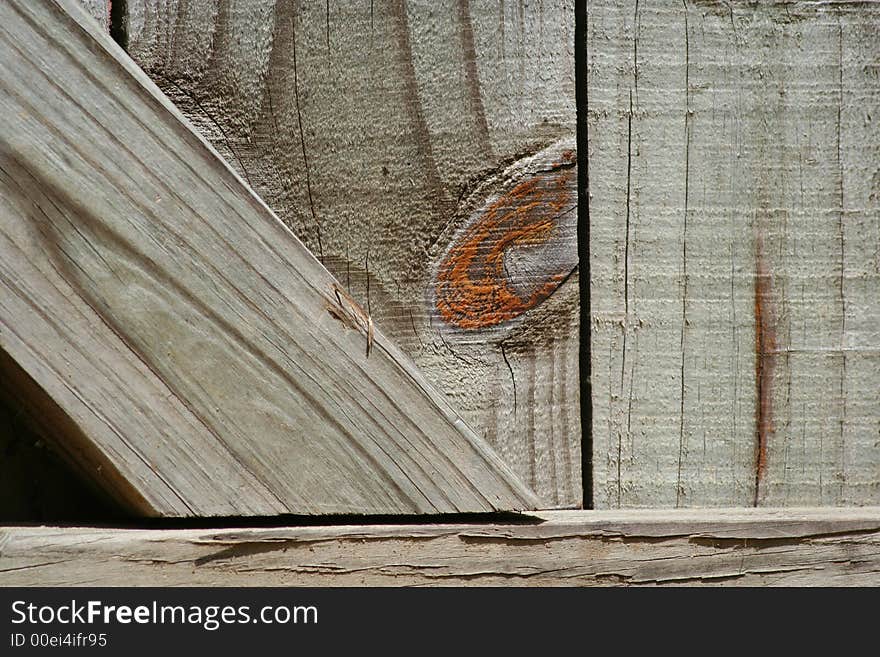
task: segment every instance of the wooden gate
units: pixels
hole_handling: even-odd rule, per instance
[[[880,9],[869,3],[783,2],[416,2],[97,2],[0,2],[0,385],[4,411],[6,518],[107,522],[135,518],[276,518],[280,524],[307,525],[336,514],[358,527],[292,527],[240,530],[161,529],[1,528],[0,581],[14,583],[120,582],[235,583],[243,559],[261,583],[820,583],[877,583],[880,504],[880,77]],[[383,561],[389,545],[406,555],[396,566]],[[378,516],[406,516],[411,525],[378,523]],[[376,540],[377,552],[354,548],[365,536]],[[455,559],[434,571],[439,554]]]

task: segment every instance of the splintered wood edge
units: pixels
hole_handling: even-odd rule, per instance
[[[545,511],[505,522],[425,524],[391,524],[265,528],[127,529],[64,527],[0,527],[0,586],[126,585],[213,586],[501,585],[524,586],[694,585],[880,586],[880,507],[857,508],[641,510],[611,511]]]

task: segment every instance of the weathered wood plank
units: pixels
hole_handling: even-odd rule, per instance
[[[578,511],[541,512],[532,523],[474,523],[227,529],[129,529],[22,527],[0,528],[0,586],[118,585],[304,586],[410,585],[517,586],[697,585],[874,586],[880,584],[880,508],[845,509],[586,512]]]
[[[137,512],[152,515],[221,515],[293,513],[428,513],[533,507],[534,497],[458,415],[307,250],[189,126],[175,108],[75,2],[0,3],[0,294],[0,353],[4,353],[2,389],[50,431],[85,473]]]
[[[880,110],[880,5],[871,3],[783,2],[613,2],[590,0],[587,36],[591,190],[595,502],[598,507],[725,505],[860,505],[880,503],[880,307],[877,238],[880,227],[880,131],[876,128]]]
[[[553,186],[549,171],[540,196],[511,196],[538,152],[549,166],[559,162],[574,134],[573,0],[542,0],[534,4],[471,2],[465,0],[303,3],[279,0],[213,2],[128,0],[128,52],[379,323],[525,482],[534,488],[545,506],[579,506],[582,499],[578,367],[576,246],[572,238],[573,188]],[[438,280],[452,263],[465,260],[474,248],[489,264],[476,284],[445,288],[447,299],[438,298]],[[476,286],[488,297],[498,293],[509,302],[491,308],[472,301]],[[443,313],[450,295],[460,296],[458,316]],[[536,202],[548,201],[555,214],[534,210]],[[494,222],[476,241],[465,238]],[[484,319],[462,321],[468,313]]]

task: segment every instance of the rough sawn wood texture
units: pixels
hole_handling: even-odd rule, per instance
[[[596,507],[859,505],[880,503],[880,95],[880,2],[682,2],[589,0],[587,54],[592,290],[593,425]]]

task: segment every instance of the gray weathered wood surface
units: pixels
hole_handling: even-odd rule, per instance
[[[857,509],[620,511],[554,511],[538,513],[539,524],[462,523],[422,525],[381,525],[244,529],[124,529],[36,527],[0,527],[0,585],[284,586],[289,585],[346,586],[358,585],[467,586],[495,585],[516,586],[699,585],[880,586],[880,508]]]
[[[317,256],[523,480],[538,493],[544,506],[579,506],[582,499],[578,367],[578,288],[576,271],[574,170],[562,154],[574,144],[573,0],[541,0],[536,3],[400,0],[387,2],[197,1],[128,0],[127,51]],[[439,297],[458,299],[452,313]]]
[[[138,513],[154,515],[218,515],[295,513],[429,513],[534,507],[535,498],[384,335],[320,264],[183,119],[177,110],[75,2],[0,2],[0,296],[0,390],[28,413],[86,474]]]
[[[597,507],[641,506],[860,505],[880,503],[880,95],[880,2],[682,2],[589,0],[587,36],[590,150],[595,500]]]

